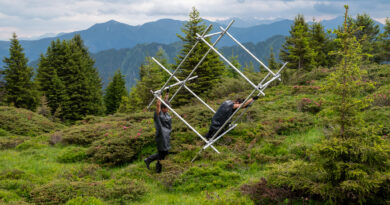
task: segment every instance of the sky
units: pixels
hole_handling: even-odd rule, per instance
[[[100,23],[113,20],[132,25],[140,25],[144,23],[154,21],[163,18],[168,18],[180,20],[184,20],[188,19],[188,14],[194,5],[200,13],[201,17],[212,21],[227,19],[233,17],[244,18],[252,18],[264,20],[268,20],[281,18],[286,19],[292,19],[299,13],[304,15],[307,20],[315,18],[318,20],[329,19],[343,15],[344,9],[343,5],[348,4],[350,8],[350,14],[353,16],[359,13],[366,13],[376,20],[384,24],[386,17],[390,17],[390,0],[274,0],[0,0],[0,40],[7,40],[11,38],[13,31],[21,38],[32,38],[49,33],[54,33],[69,32],[86,29],[96,23]]]

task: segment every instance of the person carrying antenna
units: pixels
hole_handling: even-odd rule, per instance
[[[172,129],[172,119],[168,112],[168,108],[159,100],[157,100],[155,113],[154,114],[154,122],[156,130],[156,136],[155,138],[158,152],[144,159],[144,161],[148,169],[150,169],[150,163],[157,160],[156,167],[156,172],[159,173],[162,171],[162,166],[159,160],[163,160],[168,154],[168,152],[171,148],[170,140],[170,136]],[[170,104],[168,100],[169,96],[169,89],[167,89],[166,94],[164,100],[165,103],[170,106]]]
[[[233,101],[232,100],[228,100],[222,103],[212,118],[210,127],[208,132],[204,137],[209,141],[220,128],[229,118],[234,112],[237,108],[239,108],[244,101],[244,99],[240,98],[237,99]],[[256,96],[246,102],[243,106],[244,108],[251,104],[253,101],[258,99],[260,97]]]

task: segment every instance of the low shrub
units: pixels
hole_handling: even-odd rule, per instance
[[[234,191],[228,190],[230,191],[212,192],[204,191],[204,198],[200,204],[203,205],[252,205],[254,204],[252,200],[248,197],[240,192],[234,190]]]
[[[101,198],[110,202],[109,204],[121,204],[128,203],[131,201],[137,200],[146,193],[146,189],[144,184],[139,181],[121,178],[121,179],[110,180],[106,181],[99,181],[91,182],[81,181],[73,182],[62,180],[53,181],[48,184],[43,185],[38,187],[31,191],[31,197],[33,202],[37,204],[63,204],[70,200],[80,196]]]
[[[14,148],[18,145],[23,143],[25,140],[25,138],[23,137],[15,136],[11,136],[9,137],[1,137],[0,140],[0,150],[6,149],[10,149]]]
[[[24,171],[17,169],[12,169],[10,170],[5,170],[0,173],[0,180],[7,179],[19,179],[25,174]]]
[[[16,193],[9,191],[5,190],[1,190],[0,188],[0,202],[4,202],[7,203],[12,201],[16,201],[20,199],[20,195],[19,197]]]
[[[229,172],[224,170],[219,167],[192,167],[184,172],[173,184],[174,188],[179,191],[189,192],[207,190],[211,190],[218,189],[226,187],[230,185],[236,185],[241,179],[240,175],[234,172]]]
[[[302,98],[298,103],[298,111],[303,112],[309,112],[313,114],[317,113],[321,110],[322,102],[321,100],[317,101],[315,101],[309,98]]]
[[[281,204],[287,200],[293,198],[294,194],[290,189],[282,187],[278,187],[268,183],[266,179],[264,178],[260,178],[262,179],[258,182],[251,184],[247,184],[242,186],[240,191],[244,194],[249,195],[251,199],[256,203],[254,204]]]
[[[10,135],[10,133],[1,128],[0,129],[0,136],[6,136]]]
[[[88,149],[81,147],[66,147],[61,151],[57,157],[57,161],[61,162],[62,163],[68,163],[79,162],[85,160],[87,157],[86,150]]]
[[[390,106],[390,91],[389,91],[385,93],[379,93],[375,94],[372,96],[373,100],[372,105],[377,106]]]
[[[73,126],[71,128],[65,129],[53,134],[53,135],[57,136],[61,136],[61,141],[65,144],[72,144],[85,146],[90,144],[104,137],[108,130],[115,129],[117,126],[119,129],[120,125],[116,122],[108,122],[110,123],[105,123],[89,124]]]
[[[81,196],[77,197],[68,201],[65,205],[104,205],[106,204],[99,199],[100,198],[90,197],[84,197]]]
[[[74,181],[78,181],[86,179],[99,180],[109,179],[111,175],[109,171],[108,174],[105,169],[102,169],[99,165],[95,164],[82,164],[81,167],[72,167],[61,172],[58,176],[58,177],[63,178],[67,180]]]
[[[123,136],[106,137],[92,144],[90,148],[88,149],[87,154],[91,157],[94,162],[101,164],[105,166],[115,166],[120,165],[131,162],[135,159],[138,153],[142,150],[143,146],[150,143],[154,141],[154,136],[150,132],[147,134],[131,136]]]
[[[12,191],[18,195],[25,198],[28,198],[30,194],[30,192],[34,187],[33,181],[32,183],[31,180],[23,179],[3,179],[1,180],[0,181],[0,189],[8,190]]]
[[[17,145],[16,148],[18,150],[37,149],[39,149],[47,146],[47,145],[35,142],[31,140],[27,140],[22,143]]]
[[[20,108],[9,107],[5,106],[0,106],[0,126],[2,129],[15,134],[27,136],[36,136],[43,133],[47,133],[55,130],[64,128],[65,126],[58,123],[53,122],[43,116],[28,110]]]
[[[291,88],[293,88],[292,93],[293,94],[298,94],[302,93],[307,94],[315,94],[319,92],[321,88],[320,86],[312,85],[295,85]]]

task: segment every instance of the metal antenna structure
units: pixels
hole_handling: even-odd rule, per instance
[[[148,108],[151,106],[156,98],[158,99],[176,116],[197,135],[206,143],[192,160],[192,163],[202,151],[210,147],[219,154],[220,152],[212,145],[222,137],[239,125],[236,123],[246,112],[250,106],[247,106],[241,114],[236,117],[232,123],[230,123],[235,115],[242,109],[244,104],[254,95],[261,96],[259,95],[265,96],[264,90],[275,80],[277,79],[281,82],[281,73],[287,64],[287,62],[277,71],[275,72],[270,69],[251,52],[235,38],[228,31],[234,22],[233,19],[225,28],[219,27],[220,31],[215,33],[207,34],[211,27],[211,25],[208,26],[202,34],[196,33],[196,41],[190,50],[172,73],[154,58],[152,58],[154,62],[170,75],[170,76],[161,89],[151,92],[154,96],[153,100],[149,103]],[[175,86],[180,86],[168,101],[172,101],[179,91],[183,88],[189,92],[198,100],[212,112],[215,113],[215,110],[191,90],[185,83],[198,77],[196,76],[192,76],[211,51],[214,52],[253,87],[253,89],[249,95],[245,99],[241,106],[235,110],[232,114],[212,137],[208,140],[204,137],[193,127],[185,120],[170,106],[161,99],[160,94],[165,90]],[[262,66],[269,73],[256,85],[248,78],[237,68],[222,54],[218,50],[215,46],[224,36],[228,36],[232,40]],[[187,77],[183,80],[181,80],[175,76],[178,71],[197,45],[202,42],[209,47],[208,51],[203,56]],[[213,45],[206,40],[207,37],[218,36]],[[168,85],[172,78],[177,82],[171,85]]]

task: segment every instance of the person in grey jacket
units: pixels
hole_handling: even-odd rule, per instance
[[[228,100],[222,103],[214,115],[211,121],[211,124],[208,132],[204,137],[208,140],[212,138],[213,136],[220,128],[229,118],[234,112],[237,108],[239,108],[244,101],[244,100],[239,98],[234,101],[230,100]],[[254,100],[258,99],[258,96],[256,96],[246,102],[243,106],[245,107],[251,104]],[[225,128],[227,127],[226,125]]]
[[[150,169],[150,163],[156,160],[157,160],[156,167],[156,172],[159,173],[162,171],[162,166],[159,160],[163,160],[166,156],[171,147],[170,142],[170,136],[172,128],[171,126],[172,122],[171,116],[170,116],[168,112],[168,108],[158,100],[157,101],[157,105],[156,110],[154,114],[154,122],[156,130],[156,137],[155,139],[157,144],[157,148],[158,152],[152,155],[145,159],[144,160],[145,163],[148,169]],[[170,105],[168,99],[168,91],[165,96],[164,102],[169,105]]]

